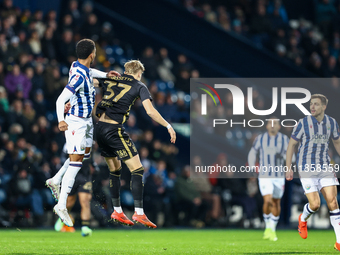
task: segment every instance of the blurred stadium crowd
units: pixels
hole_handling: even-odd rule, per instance
[[[3,0],[0,9],[0,184],[0,225],[28,226],[51,225],[53,222],[47,220],[46,212],[51,212],[54,202],[48,189],[44,187],[45,180],[54,174],[61,166],[65,157],[61,157],[65,141],[63,133],[58,131],[55,110],[55,101],[67,82],[69,65],[76,60],[75,45],[78,40],[84,37],[91,38],[96,41],[97,51],[96,68],[103,70],[113,69],[123,73],[122,67],[126,60],[138,58],[144,63],[146,69],[143,82],[148,86],[158,110],[171,123],[189,123],[189,101],[188,97],[190,77],[199,77],[199,73],[185,55],[181,54],[173,62],[168,56],[167,48],[161,48],[156,52],[149,46],[140,54],[134,52],[128,42],[122,42],[110,23],[101,21],[93,11],[93,3],[85,2],[81,5],[76,1],[68,1],[68,8],[59,14],[52,10],[47,13],[38,10],[34,12],[14,6],[12,0]],[[190,198],[189,190],[179,191],[176,179],[180,174],[184,163],[177,160],[178,147],[169,144],[167,132],[151,121],[138,101],[132,109],[126,128],[139,150],[145,169],[145,206],[151,220],[157,217],[157,212],[163,211],[168,213],[173,209],[168,206],[170,200],[175,201],[174,195],[177,191],[182,192],[184,199],[195,199],[198,191]],[[108,193],[108,170],[95,143],[93,150],[92,163],[88,166],[93,174],[93,213],[99,224],[106,225],[112,208]],[[122,179],[122,195],[123,205],[132,209],[132,197],[129,189],[130,175],[126,169]],[[97,90],[97,103],[101,98],[101,91]],[[200,204],[197,198],[194,203]]]
[[[340,1],[324,0],[310,1],[310,3],[315,5],[315,18],[314,22],[307,20],[302,17],[298,20],[290,20],[282,0],[269,0],[247,1],[239,0],[231,1],[227,1],[223,4],[215,6],[204,0],[183,0],[184,7],[190,12],[199,17],[203,18],[214,25],[224,30],[237,36],[241,36],[250,40],[259,48],[267,48],[281,58],[287,59],[296,65],[305,68],[320,77],[340,77]]]

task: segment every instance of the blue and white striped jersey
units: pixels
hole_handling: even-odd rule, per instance
[[[78,117],[87,118],[91,117],[91,114],[94,107],[95,101],[95,93],[96,95],[95,89],[93,85],[93,80],[92,73],[91,69],[90,69],[76,61],[72,63],[69,73],[69,80],[66,88],[70,90],[73,94],[70,100],[71,106],[69,113]]]
[[[259,153],[259,162],[260,166],[259,171],[259,178],[265,177],[280,178],[284,178],[284,173],[283,169],[286,152],[289,142],[289,138],[285,135],[279,132],[274,136],[270,136],[268,132],[266,132],[257,136],[250,151],[248,156],[248,160],[249,166],[255,166],[256,154]]]
[[[298,170],[304,170],[307,164],[308,168],[321,166],[323,170],[323,165],[325,164],[330,165],[330,158],[328,154],[329,144],[330,137],[331,139],[336,140],[340,138],[339,128],[338,124],[335,119],[325,114],[323,121],[320,124],[316,119],[316,118],[310,115],[304,118],[299,120],[298,125],[294,129],[291,137],[295,140],[301,142],[298,151],[297,162]]]

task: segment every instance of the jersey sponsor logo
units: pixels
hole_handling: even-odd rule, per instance
[[[313,143],[319,143],[321,144],[328,143],[329,137],[328,135],[324,134],[314,134],[311,139],[313,140]]]
[[[74,151],[72,152],[77,152],[76,146],[74,146]]]

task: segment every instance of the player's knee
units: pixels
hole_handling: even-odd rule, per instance
[[[132,171],[131,170],[131,175],[139,176],[143,176],[144,170],[144,169],[145,168],[141,167],[137,169],[136,169]]]
[[[313,202],[309,202],[309,205],[310,209],[314,211],[318,211],[320,207],[320,201],[311,201]]]
[[[272,206],[273,204],[273,203],[272,199],[265,199],[264,201],[264,205],[267,206]]]
[[[121,174],[121,171],[122,167],[120,166],[111,166],[113,167],[109,167],[110,174],[111,173],[119,175]]]
[[[334,197],[327,202],[327,203],[330,210],[334,210],[338,208],[337,198],[335,197]]]

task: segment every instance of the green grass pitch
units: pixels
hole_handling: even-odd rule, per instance
[[[0,230],[0,254],[115,254],[334,254],[338,253],[333,247],[335,240],[334,232],[330,230],[309,230],[309,237],[305,240],[301,239],[296,231],[290,230],[279,230],[277,233],[279,239],[277,242],[273,242],[262,240],[262,231],[256,230],[181,230],[177,229],[173,230],[134,230],[133,228],[125,230],[94,230],[92,237],[82,237],[79,229],[74,233],[58,233],[51,230]]]

